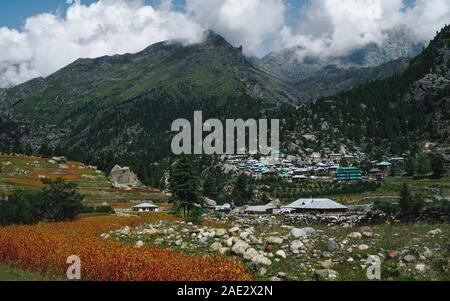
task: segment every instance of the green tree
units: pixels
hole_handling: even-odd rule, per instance
[[[423,154],[422,154],[417,157],[416,166],[416,171],[418,175],[423,176],[424,176],[431,172],[431,169],[430,162],[427,156]]]
[[[45,219],[51,221],[64,221],[73,220],[83,208],[82,201],[84,196],[77,192],[77,185],[72,182],[67,182],[60,178],[55,180],[45,180],[44,183],[48,184],[50,188],[44,188],[40,194],[39,198],[41,203],[41,209],[44,213]]]
[[[411,208],[412,198],[412,196],[408,186],[405,181],[405,183],[402,186],[402,187],[400,191],[400,198],[399,205],[401,212],[409,212]]]
[[[172,168],[170,182],[170,187],[172,194],[171,200],[177,208],[182,208],[185,217],[187,216],[190,210],[192,210],[195,204],[203,204],[200,188],[201,186],[200,179],[195,161],[194,159],[188,156],[182,156]]]
[[[248,204],[252,197],[252,187],[251,182],[248,176],[244,174],[241,174],[237,177],[234,189],[232,195],[234,201],[236,205],[240,206],[243,205]]]
[[[416,169],[416,162],[414,157],[409,157],[405,162],[405,171],[407,176],[414,176]]]
[[[431,169],[433,173],[433,177],[437,178],[441,178],[445,173],[445,165],[443,156],[440,154],[435,153],[430,156],[430,161]]]
[[[423,208],[425,203],[424,201],[424,197],[420,195],[412,195],[406,183],[404,183],[401,189],[400,194],[400,203],[399,201],[400,213],[404,216],[409,216],[414,215],[420,212]]]
[[[15,192],[9,197],[4,196],[0,198],[0,225],[3,226],[13,224],[33,224],[42,220],[51,221],[63,221],[72,220],[81,212],[87,210],[81,203],[83,196],[76,191],[76,184],[63,181],[61,178],[54,181],[45,181],[50,186],[37,193],[33,193]]]

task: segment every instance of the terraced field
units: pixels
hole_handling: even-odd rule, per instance
[[[59,164],[49,159],[45,158],[22,156],[14,156],[2,155],[0,158],[0,194],[9,194],[16,190],[31,191],[36,191],[46,186],[42,181],[44,178],[51,179],[61,178],[76,183],[80,192],[85,195],[85,204],[90,205],[99,205],[106,202],[114,207],[128,207],[134,204],[144,201],[152,201],[158,203],[163,203],[167,201],[167,196],[155,189],[144,187],[128,191],[121,190],[112,188],[105,174],[91,166],[88,166],[80,162],[71,161]]]

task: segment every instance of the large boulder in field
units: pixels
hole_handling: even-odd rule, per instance
[[[109,181],[111,182],[112,186],[118,188],[133,187],[137,187],[141,186],[141,183],[136,175],[133,173],[129,167],[120,167],[119,165],[115,165],[111,171],[108,177]]]
[[[296,228],[292,229],[290,234],[295,238],[302,238],[315,235],[315,229],[310,227],[306,227],[304,228]]]

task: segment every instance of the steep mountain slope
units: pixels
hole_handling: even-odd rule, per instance
[[[292,88],[269,74],[254,67],[244,56],[241,48],[234,48],[221,37],[208,31],[203,44],[185,46],[176,42],[157,43],[139,53],[92,59],[80,59],[46,78],[38,78],[2,92],[0,96],[0,108],[3,115],[3,123],[11,135],[3,137],[3,141],[20,142],[24,146],[36,150],[42,145],[51,148],[62,147],[74,152],[81,152],[95,156],[112,153],[116,156],[130,156],[150,152],[157,156],[167,152],[171,122],[178,118],[192,118],[193,109],[201,109],[215,117],[220,116],[238,117],[242,115],[257,114],[264,108],[295,100]]]
[[[335,94],[336,92],[345,91],[372,80],[386,78],[406,70],[408,58],[416,56],[423,49],[423,45],[414,41],[413,37],[403,29],[390,32],[381,46],[374,43],[353,51],[345,56],[331,57],[324,59],[313,57],[299,58],[299,53],[303,50],[300,46],[269,54],[260,60],[256,60],[256,65],[280,78],[292,83],[297,89],[302,99],[316,98]]]
[[[438,148],[450,148],[450,25],[443,29],[420,55],[411,60],[407,70],[403,73],[387,79],[379,80],[344,93],[331,97],[322,98],[311,104],[303,106],[295,112],[289,109],[280,112],[286,119],[284,140],[286,147],[295,152],[300,152],[308,147],[311,151],[319,151],[326,147],[332,149],[362,150],[370,154],[374,157],[379,157],[387,152],[398,155],[408,152],[416,152],[426,145],[434,145]]]

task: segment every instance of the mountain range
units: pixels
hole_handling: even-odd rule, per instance
[[[388,77],[406,70],[410,58],[414,57],[420,53],[425,45],[416,41],[416,38],[405,29],[400,28],[387,32],[387,37],[381,44],[371,43],[361,48],[355,49],[345,55],[331,56],[323,58],[312,56],[303,57],[302,54],[305,49],[301,47],[295,47],[276,52],[270,53],[260,60],[255,60],[255,64],[259,67],[290,83],[299,91],[299,97],[303,100],[313,99],[322,96],[332,95],[338,92],[345,91],[367,82]]]
[[[284,142],[294,142],[296,136],[313,131],[325,141],[333,141],[332,145],[361,143],[370,149],[370,135],[376,135],[366,129],[369,124],[378,131],[381,141],[405,137],[403,122],[390,127],[388,136],[378,122],[387,118],[376,115],[383,111],[389,119],[400,117],[411,128],[412,119],[400,114],[399,110],[416,111],[416,104],[432,102],[433,106],[427,106],[428,114],[439,112],[439,120],[448,120],[443,109],[448,107],[448,70],[450,30],[447,26],[421,54],[411,61],[403,56],[415,55],[421,46],[408,41],[407,37],[393,35],[389,43],[383,46],[369,45],[346,56],[324,62],[311,59],[296,61],[293,49],[259,59],[249,58],[243,55],[241,47],[233,47],[222,37],[210,31],[206,32],[203,43],[186,46],[176,41],[163,42],[152,45],[139,53],[78,60],[46,78],[38,78],[12,88],[0,90],[0,142],[3,150],[19,149],[42,153],[49,152],[68,155],[78,160],[97,163],[106,168],[111,162],[146,165],[150,162],[158,162],[170,155],[171,123],[178,118],[192,119],[193,110],[202,110],[205,118],[252,118],[277,116],[284,120],[287,135],[283,136]],[[362,129],[360,134],[350,134],[349,125]],[[323,121],[335,120],[332,133]],[[427,125],[420,122],[412,133],[419,128],[424,134]],[[365,134],[364,144],[354,138]],[[396,151],[401,152],[413,144],[408,144]],[[419,116],[425,123],[430,116]],[[352,112],[362,116],[346,117]],[[356,126],[346,119],[357,120]],[[335,119],[339,112],[341,121]],[[303,121],[300,126],[294,121]],[[432,135],[421,135],[425,139]],[[441,100],[436,106],[436,98]],[[315,147],[324,147],[316,143]],[[356,109],[364,106],[364,110]]]

